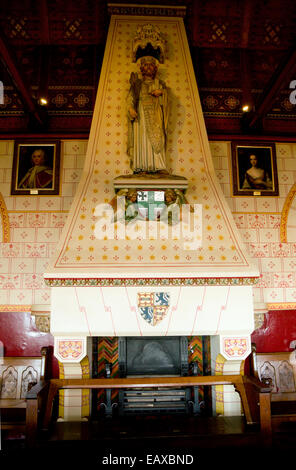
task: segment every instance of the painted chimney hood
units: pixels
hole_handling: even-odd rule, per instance
[[[83,173],[59,243],[44,277],[46,282],[52,289],[51,331],[56,336],[111,336],[134,335],[249,334],[254,330],[252,285],[257,282],[259,274],[249,258],[215,174],[199,96],[183,21],[181,17],[149,17],[129,15],[112,15],[108,35]],[[98,238],[96,230],[98,219],[98,206],[113,203],[117,178],[122,176],[130,182],[128,175],[132,176],[127,151],[127,125],[126,102],[131,72],[137,72],[137,66],[132,60],[133,39],[138,28],[148,23],[154,25],[160,30],[166,42],[166,54],[164,63],[160,64],[158,74],[168,88],[170,109],[168,127],[166,157],[170,174],[180,176],[186,184],[186,199],[191,206],[198,205],[201,244],[193,249],[186,249],[186,235],[176,240],[173,236],[152,238]],[[157,295],[166,294],[169,301],[163,319],[153,326],[139,313],[144,293],[154,301]],[[135,184],[153,187],[153,180],[139,178]],[[165,177],[156,184],[165,185]]]

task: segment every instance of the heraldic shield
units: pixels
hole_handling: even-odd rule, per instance
[[[152,292],[148,293],[147,292],[143,293],[138,293],[138,308],[141,315],[151,326],[155,326],[164,318],[167,313],[169,306],[170,298],[170,294],[165,292]]]

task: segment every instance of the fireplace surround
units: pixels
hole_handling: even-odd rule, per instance
[[[153,337],[152,354],[158,349],[160,356],[168,358],[167,346],[156,341],[155,337],[211,336],[211,374],[227,372],[238,374],[243,361],[251,351],[250,335],[254,329],[253,285],[258,281],[259,273],[249,258],[215,174],[188,43],[182,18],[177,11],[176,16],[164,17],[113,14],[111,18],[83,173],[60,240],[44,278],[51,291],[51,332],[55,339],[54,353],[60,363],[60,377],[85,378],[90,376],[89,351],[92,337]],[[127,119],[125,109],[130,76],[137,71],[136,64],[131,61],[132,41],[139,27],[148,23],[154,25],[165,35],[167,46],[165,62],[159,72],[170,89],[169,143],[167,157],[172,175],[181,175],[188,183],[186,198],[188,205],[200,205],[201,241],[198,249],[190,249],[185,236],[176,239],[170,231],[168,237],[141,237],[138,233],[135,239],[115,237],[97,238],[96,226],[99,221],[98,205],[112,204],[115,194],[117,177],[122,175],[138,187],[139,177],[131,174],[126,153]],[[89,417],[89,398],[85,389],[79,398],[76,391],[66,390],[60,400],[59,416],[66,420],[83,419]],[[240,404],[228,390],[222,401],[223,412],[240,414]],[[167,364],[170,374],[183,373],[182,366],[175,367],[175,356],[171,356]],[[125,373],[138,374],[140,369],[129,363]],[[149,364],[143,354],[141,363],[153,372],[155,364]],[[157,179],[157,188],[170,183],[164,177]],[[143,178],[151,190],[152,180]],[[151,311],[156,322],[148,322]],[[217,397],[223,396],[224,390],[217,390]],[[146,221],[145,226],[149,227],[150,221]]]

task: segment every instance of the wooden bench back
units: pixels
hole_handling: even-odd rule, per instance
[[[40,357],[4,357],[0,358],[0,399],[9,399],[13,400],[18,399],[25,399],[27,393],[39,380],[44,378],[46,369],[46,361],[48,354],[48,348],[42,348]]]
[[[283,399],[287,393],[287,400],[289,394],[294,394],[296,391],[296,370],[289,360],[291,352],[257,353],[255,345],[252,345],[252,361],[251,366],[255,377],[264,382],[271,380],[273,388],[272,390],[272,394],[279,394]]]

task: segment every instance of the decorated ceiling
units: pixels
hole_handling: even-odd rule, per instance
[[[296,129],[296,109],[290,98],[291,93],[290,84],[296,77],[296,52],[294,48],[296,27],[296,4],[294,0],[279,1],[275,0],[207,0],[185,0],[181,2],[154,2],[164,4],[164,14],[169,15],[169,6],[174,5],[186,7],[184,20],[199,89],[207,130],[210,135],[227,134],[256,134],[294,136]],[[4,86],[4,104],[0,105],[0,123],[2,131],[6,136],[49,133],[64,136],[88,137],[91,123],[99,77],[111,12],[106,0],[22,0],[1,0],[0,12],[0,79]],[[44,96],[48,99],[48,106],[40,106],[39,99]],[[248,102],[251,111],[243,114],[242,106]],[[116,2],[119,8],[125,8],[122,2]],[[138,1],[128,3],[144,4],[148,2]],[[137,15],[141,10],[140,6],[134,9]],[[153,10],[153,2],[148,3]]]

